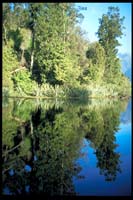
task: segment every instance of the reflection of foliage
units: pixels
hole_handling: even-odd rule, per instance
[[[116,144],[114,144],[115,138],[114,134],[115,134],[116,131],[118,131],[118,127],[120,122],[119,119],[120,111],[120,107],[116,104],[117,105],[113,104],[115,105],[111,108],[107,108],[100,113],[100,117],[98,114],[98,112],[94,112],[91,115],[91,129],[88,135],[88,137],[91,141],[93,147],[94,146],[96,150],[96,155],[98,160],[97,167],[101,168],[100,169],[100,173],[105,175],[107,181],[110,181],[115,180],[117,172],[121,172],[119,162],[121,161],[119,160],[120,156],[119,154],[115,152]],[[94,114],[95,113],[95,117],[93,116]]]
[[[19,123],[13,120],[12,119],[11,112],[13,108],[13,104],[11,103],[10,102],[10,106],[3,107],[3,111],[2,124],[3,125],[2,130],[2,141],[4,145],[8,145],[8,147],[12,147],[13,145],[13,136],[15,136],[17,128],[19,124]]]
[[[33,124],[37,127],[34,132],[39,141],[39,149],[37,152],[38,161],[35,165],[35,175],[32,181],[33,185],[32,186],[33,192],[44,192],[52,195],[55,194],[63,194],[74,193],[74,189],[71,180],[73,175],[76,175],[78,169],[73,163],[74,159],[78,156],[77,154],[77,150],[79,147],[79,142],[83,135],[78,136],[77,133],[78,124],[75,126],[75,121],[78,117],[76,113],[67,111],[62,113],[60,110],[49,109],[46,113],[42,112],[37,113],[38,116],[34,116]],[[36,117],[40,120],[36,121]],[[38,181],[39,178],[39,183]]]
[[[121,172],[120,166],[119,161],[120,163],[119,157],[120,159],[120,155],[119,154],[114,152],[114,150],[116,146],[117,145],[113,144],[109,146],[107,145],[109,144],[104,145],[105,143],[104,141],[101,146],[96,150],[96,155],[98,160],[97,167],[101,168],[100,169],[100,173],[104,175],[107,182],[108,181],[114,181],[116,178],[117,172]],[[107,142],[107,137],[106,140]]]
[[[103,112],[104,126],[104,132],[105,132],[103,141],[99,147],[99,148],[96,149],[96,154],[98,161],[97,165],[100,169],[102,174],[104,174],[106,178],[107,181],[115,180],[117,172],[118,171],[120,172],[119,160],[120,156],[119,154],[115,152],[116,144],[114,144],[115,138],[114,134],[115,134],[116,131],[118,131],[119,121],[119,117],[120,111],[116,109],[115,110],[115,106],[113,110],[109,109]]]
[[[97,110],[95,110],[93,109],[88,112],[84,112],[82,116],[83,122],[85,122],[86,126],[86,132],[87,136],[86,137],[90,140],[92,141],[91,146],[95,148],[98,148],[101,143],[102,143],[104,135],[104,124],[103,119],[101,114],[102,113]]]
[[[27,184],[29,184],[29,174],[24,170],[25,162],[23,160],[16,157],[15,160],[15,161],[11,167],[12,167],[14,171],[13,171],[11,175],[11,170],[10,170],[4,174],[3,179],[3,180],[6,179],[6,188],[8,188],[10,192],[10,194],[19,194],[24,193],[25,195],[25,189]]]
[[[23,143],[20,148],[20,156],[24,156],[29,154],[27,153],[30,153],[31,143],[31,141],[29,137],[25,137]]]
[[[35,105],[34,101],[27,100],[25,101],[26,100],[22,101],[14,102],[15,106],[14,104],[13,116],[16,118],[18,118],[22,121],[26,121],[30,119],[30,115],[33,110],[35,109]]]
[[[9,101],[9,105],[3,108],[3,139],[2,137],[3,145],[3,188],[8,188],[12,194],[27,193],[43,193],[51,195],[75,195],[74,186],[72,180],[72,176],[77,176],[81,169],[75,162],[79,156],[80,148],[82,144],[82,140],[85,135],[91,141],[91,145],[96,149],[96,154],[98,161],[97,165],[100,169],[101,173],[105,175],[107,180],[114,180],[119,170],[119,155],[115,151],[116,144],[114,144],[115,137],[114,134],[118,127],[119,123],[119,115],[124,103],[120,105],[116,103],[108,105],[102,108],[85,104],[86,105],[78,104],[75,105],[71,102],[63,103],[59,105],[59,101],[56,105],[52,102],[43,101],[37,104],[37,101],[29,100],[15,101]]]
[[[53,195],[56,194],[74,194],[74,187],[72,181],[72,177],[77,175],[80,169],[80,167],[75,164],[74,160],[79,156],[78,149],[80,149],[80,141],[82,140],[83,134],[78,134],[78,129],[80,122],[81,124],[78,114],[79,109],[73,107],[73,113],[71,108],[64,107],[64,112],[62,108],[49,108],[48,110],[44,110],[38,107],[37,111],[30,111],[35,108],[28,103],[31,101],[25,101],[21,103],[14,102],[15,108],[11,111],[14,117],[13,119],[19,119],[21,122],[21,126],[18,127],[16,136],[13,136],[14,145],[16,148],[11,152],[10,156],[8,155],[4,161],[3,169],[7,168],[3,177],[3,181],[12,193],[26,193],[25,186],[29,185],[31,193],[38,193],[42,192]],[[13,160],[13,165],[10,166],[9,169],[14,169],[15,173],[10,177],[8,173],[8,165],[11,164],[5,160]],[[17,164],[17,160],[23,161],[22,167],[19,171]],[[26,164],[32,169],[30,173],[23,169]],[[28,117],[23,117],[24,115],[22,111],[26,112]],[[30,175],[26,176],[28,172]],[[20,186],[19,182],[21,182],[21,188]],[[8,176],[8,182],[6,179]],[[17,189],[14,189],[16,185]],[[16,184],[15,179],[17,179]],[[75,125],[75,121],[77,122]]]

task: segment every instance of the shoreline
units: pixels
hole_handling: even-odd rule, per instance
[[[91,96],[87,98],[86,97],[82,98],[84,97],[80,98],[82,97],[55,97],[41,96],[6,96],[2,95],[2,98],[6,97],[9,98],[15,98],[30,99],[52,99],[50,100],[59,99],[67,99],[65,100],[73,99],[78,100],[89,99],[87,100],[92,99],[106,99],[104,98],[111,99],[120,99],[122,100],[131,98],[131,96]]]

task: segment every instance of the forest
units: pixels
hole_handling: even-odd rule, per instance
[[[120,46],[119,40],[124,34],[123,32],[124,28],[123,24],[124,18],[120,16],[120,11],[118,7],[109,7],[107,13],[103,14],[99,20],[99,26],[97,30],[98,41],[91,43],[86,37],[85,32],[81,29],[80,25],[84,19],[84,17],[76,7],[74,3],[3,3],[2,22],[2,65],[2,92],[3,96],[18,97],[31,97],[60,98],[79,98],[83,99],[91,97],[128,97],[131,93],[131,84],[128,78],[122,73],[121,66],[121,62],[118,56],[118,46]]]

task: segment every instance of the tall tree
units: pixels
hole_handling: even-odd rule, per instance
[[[24,56],[25,50],[26,50],[30,47],[31,39],[31,33],[30,29],[21,28],[20,30],[21,38],[22,36],[22,41],[20,46],[21,52],[22,50],[21,59],[21,64],[22,66],[26,64],[26,61]]]
[[[9,22],[11,21],[7,19],[10,19],[10,4],[8,3],[4,3],[3,6],[3,31],[2,32],[3,36],[3,40],[4,44],[7,44],[7,32],[10,26]]]
[[[121,18],[120,16],[119,9],[118,7],[109,7],[108,10],[107,14],[103,14],[101,19],[99,19],[100,26],[99,27],[97,34],[99,39],[99,43],[104,47],[106,55],[106,63],[105,74],[106,80],[111,81],[120,75],[120,62],[117,56],[118,49],[116,48],[121,45],[120,44],[118,40],[118,39],[122,37],[123,33],[123,29],[125,28],[123,25],[124,17]]]
[[[39,8],[41,5],[37,3],[29,3],[29,18],[30,18],[29,22],[29,26],[31,30],[32,34],[32,39],[31,52],[31,56],[30,69],[32,72],[32,70],[34,63],[34,56],[35,40],[35,34],[37,22],[37,17],[39,10]]]
[[[41,11],[39,16],[38,14],[36,29],[35,46],[36,44],[35,51],[35,65],[33,69],[34,75],[34,76],[39,83],[43,83],[47,82],[53,85],[58,84],[64,84],[76,79],[77,78],[76,72],[74,73],[76,67],[77,66],[74,61],[70,43],[71,43],[70,34],[70,28],[74,27],[76,23],[76,12],[73,7],[73,4],[69,4],[65,3],[62,4],[58,3],[46,3],[45,5],[44,3]],[[70,78],[70,73],[74,78]],[[35,73],[38,71],[38,74]],[[76,77],[74,77],[75,74],[76,76]]]

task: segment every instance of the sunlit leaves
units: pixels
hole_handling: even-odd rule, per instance
[[[123,34],[123,29],[124,29],[123,25],[124,17],[120,18],[119,8],[117,7],[109,7],[108,10],[107,14],[103,14],[102,18],[100,19],[99,20],[100,25],[97,34],[99,39],[99,43],[104,47],[106,58],[106,63],[105,68],[104,79],[108,82],[113,82],[113,79],[119,80],[120,76],[120,67],[119,60],[117,57],[117,48],[120,44],[119,43],[118,38],[121,38]]]
[[[31,73],[27,70],[22,70],[24,71],[20,71],[16,73],[13,77],[14,84],[16,89],[20,94],[20,95],[24,95],[25,97],[25,94],[29,95],[33,95],[37,94],[38,87],[37,83],[33,80],[31,80]]]
[[[26,49],[30,46],[31,40],[31,31],[28,29],[22,28],[21,30],[20,28],[20,33],[22,36],[22,40],[21,47],[20,45],[21,50],[25,50]]]

